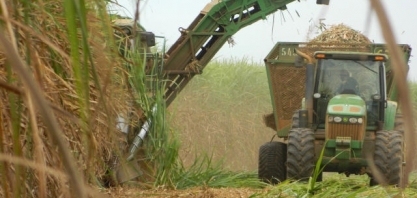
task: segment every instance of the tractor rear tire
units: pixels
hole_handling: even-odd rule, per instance
[[[287,144],[280,142],[268,142],[261,146],[259,150],[258,173],[259,179],[266,183],[274,184],[278,184],[286,179],[286,168],[285,166],[287,150]]]
[[[401,180],[402,175],[403,149],[403,142],[402,133],[395,131],[378,131],[376,134],[374,160],[375,165],[384,180],[385,184],[392,185],[399,185]],[[379,184],[377,180],[373,177],[371,177],[370,184],[372,186]]]
[[[287,178],[295,180],[308,181],[309,177],[311,177],[315,167],[315,139],[313,130],[306,128],[294,128],[289,131],[287,150]]]

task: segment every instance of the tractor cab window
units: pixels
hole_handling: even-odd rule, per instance
[[[323,95],[334,96],[338,94],[355,94],[361,96],[366,101],[371,101],[374,95],[380,94],[379,68],[380,62],[371,61],[343,60],[324,59],[320,60],[318,74],[319,79],[318,84],[318,92]]]
[[[378,121],[379,109],[379,103],[373,99],[376,96],[381,96],[380,71],[381,62],[377,61],[363,60],[344,60],[324,59],[320,59],[318,63],[318,68],[316,76],[317,78],[315,89],[315,93],[320,93],[321,97],[317,102],[317,111],[320,117],[324,117],[319,119],[319,122],[323,122],[327,106],[327,102],[334,96],[340,94],[354,94],[359,96],[367,103],[368,121],[369,124],[374,123]]]

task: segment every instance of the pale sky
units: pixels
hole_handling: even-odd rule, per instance
[[[321,5],[316,5],[316,0],[301,0],[301,2],[296,1],[287,5],[288,9],[283,12],[279,11],[274,14],[268,16],[266,20],[261,20],[238,31],[233,37],[236,45],[232,47],[226,43],[213,59],[246,58],[254,62],[263,63],[263,59],[267,56],[269,52],[277,42],[306,42],[319,34],[314,28],[318,23],[319,19],[326,19],[322,21],[328,26],[335,25],[342,23],[362,33],[375,43],[385,43],[382,35],[380,31],[380,26],[376,16],[371,10],[369,1],[365,0],[330,0],[329,6]],[[204,7],[211,0],[142,0],[140,3],[140,22],[145,29],[152,32],[156,35],[163,36],[167,39],[167,47],[171,46],[180,36],[178,29],[180,27],[187,28]],[[417,82],[417,59],[414,55],[417,51],[417,25],[415,25],[417,20],[417,0],[381,0],[387,13],[398,44],[409,44],[412,48],[416,48],[412,53],[409,64],[410,68],[408,79]],[[136,0],[116,0],[119,4],[124,6],[127,9],[117,8],[120,15],[132,17],[135,11]]]

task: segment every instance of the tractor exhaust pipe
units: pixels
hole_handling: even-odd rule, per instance
[[[314,69],[313,58],[304,53],[300,51],[295,49],[296,54],[306,59],[308,62],[306,66],[306,79],[305,92],[306,108],[308,112],[308,125],[310,126],[313,122],[313,106],[314,78]]]

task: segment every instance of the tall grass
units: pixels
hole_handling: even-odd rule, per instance
[[[325,173],[323,182],[318,182],[313,194],[309,193],[308,188],[308,184],[305,183],[295,182],[290,183],[286,182],[276,185],[266,192],[257,194],[256,197],[318,197],[316,198],[323,197],[415,197],[417,194],[417,188],[406,188],[404,191],[398,188],[377,186],[371,187],[368,186],[369,180],[367,176],[355,176],[347,177],[343,174],[331,173]]]
[[[273,130],[266,128],[263,122],[263,115],[272,112],[270,100],[269,91],[265,69],[261,64],[254,63],[247,59],[225,59],[212,61],[205,69],[202,75],[196,76],[184,89],[169,108],[170,118],[173,127],[179,131],[179,138],[182,143],[180,153],[181,158],[186,166],[192,165],[196,156],[205,154],[203,153],[213,153],[213,161],[224,160],[224,167],[228,170],[255,171],[257,168],[257,158],[259,146],[268,141],[275,133]]]
[[[116,117],[121,115],[130,120],[133,136],[145,119],[152,119],[153,123],[144,146],[140,161],[144,163],[143,169],[146,173],[138,180],[156,186],[167,186],[180,189],[196,186],[219,187],[263,187],[256,175],[258,146],[269,140],[275,132],[263,126],[262,116],[271,112],[269,91],[264,67],[247,59],[215,60],[207,67],[202,75],[194,79],[179,96],[167,114],[163,100],[163,82],[158,73],[149,73],[156,78],[153,94],[149,94],[148,76],[145,71],[146,61],[140,48],[129,52],[124,58],[118,54],[120,41],[114,40],[114,31],[106,9],[108,1],[95,0],[35,1],[9,1],[1,1],[1,46],[5,47],[0,52],[0,153],[1,197],[100,197],[100,193],[89,186],[102,187],[115,164],[125,158],[126,145],[119,145],[126,140],[116,129]],[[292,183],[283,191],[276,187],[279,192],[303,194],[305,186],[291,187],[297,183]],[[347,186],[341,185],[330,189],[323,183],[316,192],[330,194]],[[416,84],[411,84],[412,95],[416,97]],[[165,117],[170,117],[172,128],[166,122]],[[154,106],[158,107],[156,113],[151,112]],[[135,38],[136,45],[140,45],[139,39]],[[351,189],[357,189],[357,185],[352,184]],[[161,62],[155,62],[155,67]]]
[[[106,7],[106,1],[77,1],[67,0],[63,2],[53,1],[32,2],[2,1],[1,7],[2,13],[1,22],[8,31],[1,30],[3,35],[7,35],[11,43],[3,39],[1,44],[4,50],[0,54],[0,74],[2,91],[0,95],[1,115],[0,145],[2,153],[1,175],[2,187],[0,197],[84,197],[98,193],[88,187],[85,183],[101,186],[107,178],[106,174],[123,155],[120,146],[121,133],[116,130],[116,118],[120,113],[129,116],[134,112],[136,125],[140,118],[155,116],[149,113],[153,103],[162,103],[161,97],[153,99],[152,105],[144,87],[144,73],[136,68],[143,68],[143,63],[138,52],[133,52],[129,62],[131,68],[126,68],[126,60],[119,58],[118,49],[113,38],[113,31]],[[61,176],[65,170],[66,176]],[[67,189],[69,181],[70,190]],[[159,112],[163,112],[163,106]]]

